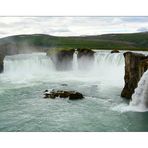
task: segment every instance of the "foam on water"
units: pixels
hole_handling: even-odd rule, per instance
[[[124,112],[130,112],[128,111],[135,112],[144,112],[148,111],[148,69],[143,75],[140,80],[138,84],[138,86],[135,90],[134,94],[132,95],[132,99],[129,104],[130,105],[123,103],[122,104],[115,106],[117,107],[115,107],[112,109],[117,111]]]
[[[132,96],[132,101],[130,103],[130,107],[134,108],[138,110],[144,111],[148,111],[148,71],[146,71],[141,78],[138,84],[138,86],[135,90],[134,94]]]
[[[111,107],[111,110],[123,113],[126,112],[147,112],[148,110],[147,108],[143,108],[136,106],[131,105],[124,103],[117,105],[113,107]]]

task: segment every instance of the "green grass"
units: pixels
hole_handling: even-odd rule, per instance
[[[10,36],[5,38],[1,38],[0,41],[0,49],[2,48],[4,49],[9,47],[10,49],[11,47],[11,46],[19,48],[23,46],[41,47],[42,48],[51,49],[53,48],[59,50],[63,49],[80,48],[102,49],[110,49],[129,50],[143,50],[147,51],[148,49],[148,34],[146,31],[145,33],[141,33],[123,34],[109,34],[94,36],[87,36],[81,37],[83,36],[73,37],[59,37],[42,34],[26,35],[22,35]]]

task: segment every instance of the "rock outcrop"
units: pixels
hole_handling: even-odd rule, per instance
[[[50,92],[49,93],[47,89],[44,94],[45,95],[44,98],[50,98],[55,99],[56,97],[65,98],[69,98],[69,100],[74,100],[83,99],[84,98],[82,94],[78,92],[72,91],[70,91],[56,90],[57,91],[53,90]]]
[[[47,55],[50,56],[53,62],[54,63],[57,70],[72,70],[72,65],[73,57],[74,51],[75,53],[75,49],[63,49],[57,50],[59,49],[53,49],[53,52]],[[78,63],[80,64],[78,64],[80,69],[86,68],[88,65],[88,61],[91,66],[92,64],[91,62],[95,61],[94,60],[94,54],[95,52],[93,50],[89,49],[82,49],[78,48],[76,51],[77,51]],[[85,65],[86,63],[86,67]]]
[[[95,52],[93,50],[85,48],[81,49],[79,48],[77,49],[78,53],[78,65],[79,69],[83,70],[87,70],[91,69],[94,62],[94,56]]]
[[[94,58],[94,54],[95,52],[94,51],[90,49],[84,48],[80,49],[82,48],[79,48],[77,49],[78,53],[78,58],[84,57],[85,55],[85,57]]]
[[[4,64],[3,59],[4,61],[4,56],[1,52],[0,55],[0,73],[2,73],[4,68]]]
[[[146,64],[146,62],[148,63],[148,57],[142,54],[129,52],[125,52],[127,53],[124,53],[125,61],[125,74],[124,79],[125,81],[125,85],[122,91],[121,96],[126,98],[131,99],[131,97],[134,92],[135,88],[136,88],[139,81],[144,72],[147,70],[148,66],[148,64]]]
[[[57,70],[71,70],[72,68],[72,64],[74,49],[67,49],[65,50],[64,48],[63,50],[57,51],[56,51],[50,55],[49,55],[51,58],[53,62],[54,63]]]
[[[112,53],[119,53],[119,50],[115,49],[110,52]]]

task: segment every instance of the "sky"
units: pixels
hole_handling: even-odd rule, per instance
[[[81,17],[56,17],[52,16],[46,17],[48,16],[44,17],[0,17],[0,38],[12,35],[25,34],[47,34],[57,36],[75,36],[96,35],[112,33],[126,33],[141,32],[148,31],[148,17],[118,17],[101,17],[97,16]]]

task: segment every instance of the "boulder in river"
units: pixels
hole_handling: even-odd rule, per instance
[[[62,86],[68,86],[68,84],[64,84],[66,83],[62,84],[60,85]]]
[[[74,91],[69,91],[65,90],[67,91],[61,90],[53,90],[49,92],[46,90],[44,94],[45,95],[44,98],[50,98],[55,99],[56,97],[65,98],[69,98],[69,100],[74,100],[83,99],[84,97],[81,93]]]

